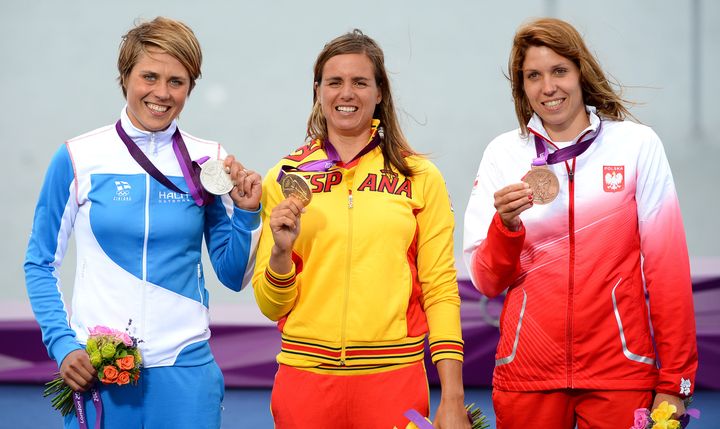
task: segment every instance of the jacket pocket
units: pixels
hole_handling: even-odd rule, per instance
[[[655,361],[650,340],[649,325],[647,314],[647,307],[641,288],[633,288],[631,284],[620,278],[611,290],[614,315],[617,323],[619,339],[621,343],[624,356],[629,360],[650,365],[655,365]]]
[[[516,357],[519,341],[528,298],[527,294],[524,289],[517,289],[512,293],[508,294],[506,304],[501,317],[501,337],[497,348],[495,364],[496,367],[511,363]],[[522,291],[521,300],[518,294]]]

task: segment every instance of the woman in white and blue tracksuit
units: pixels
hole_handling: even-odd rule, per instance
[[[238,292],[251,278],[260,230],[259,200],[261,185],[259,174],[246,170],[216,142],[201,140],[178,130],[176,119],[200,74],[201,52],[196,38],[186,24],[160,17],[137,26],[124,36],[119,57],[120,82],[127,101],[117,125],[107,126],[66,141],[52,159],[38,200],[25,263],[26,280],[29,297],[50,357],[58,362],[61,376],[74,391],[87,391],[94,385],[100,392],[103,410],[102,428],[220,428],[220,412],[224,389],[223,378],[209,347],[208,292],[205,288],[201,254],[203,236],[217,277],[228,287]],[[89,329],[99,325],[121,330],[129,326],[129,334],[138,339],[144,365],[137,385],[120,386],[100,384],[84,349]],[[191,185],[192,168],[189,174],[176,147],[184,144],[191,161],[206,158],[222,160],[236,185],[229,194],[213,197]],[[71,311],[66,310],[57,276],[72,232],[76,239],[77,263]],[[86,393],[85,408],[91,428],[97,411]],[[153,165],[176,189],[167,188],[150,173]],[[152,166],[142,165],[130,152],[132,144]],[[78,427],[77,417],[73,413],[65,418],[65,427]]]

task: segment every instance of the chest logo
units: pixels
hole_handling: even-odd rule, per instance
[[[619,192],[624,190],[624,181],[625,179],[624,166],[603,166],[603,188],[605,192]]]
[[[130,192],[132,188],[129,182],[116,180],[114,183],[116,188],[116,192],[113,198],[114,201],[131,201],[131,197]]]
[[[412,183],[409,179],[405,178],[400,183],[398,174],[390,170],[383,169],[379,178],[377,174],[369,173],[357,189],[359,191],[385,192],[386,193],[397,195],[405,194],[407,198],[412,199]]]

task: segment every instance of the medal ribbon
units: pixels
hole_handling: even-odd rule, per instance
[[[335,166],[341,159],[337,151],[329,140],[325,140],[323,146],[328,158],[313,161],[309,161],[296,167],[292,167],[287,165],[282,166],[277,178],[277,182],[281,182],[282,178],[286,175],[286,172],[294,171],[307,172],[326,172]],[[377,133],[378,128],[380,123],[380,119],[373,119],[371,127],[371,134],[368,143],[349,163],[361,157],[369,152],[379,145],[380,141],[380,137]]]
[[[182,138],[179,128],[176,129],[172,137],[172,147],[182,171],[185,181],[196,204],[199,206],[207,205],[213,201],[213,196],[206,191],[200,184],[199,173],[200,167],[198,163],[191,160],[186,146]],[[141,150],[132,140],[122,128],[120,119],[115,124],[116,131],[127,148],[130,154],[144,170],[159,182],[168,188],[180,194],[186,194],[188,193],[180,189],[161,172],[154,165]],[[209,157],[203,157],[199,163],[206,161]]]
[[[591,129],[581,136],[577,143],[549,154],[548,147],[546,143],[547,139],[533,132],[534,141],[538,157],[532,161],[532,166],[538,166],[555,164],[578,156],[585,152],[599,135],[602,128],[602,120],[594,133]],[[581,140],[590,133],[591,137],[583,141]]]
[[[80,429],[88,429],[87,420],[84,408],[84,401],[83,394],[79,392],[73,392],[73,401],[75,406],[78,423]],[[103,411],[102,402],[98,390],[92,387],[91,392],[92,400],[96,411],[95,428],[100,428]]]
[[[432,429],[435,427],[424,418],[417,410],[411,409],[404,413],[404,416],[417,426],[417,428],[422,429]]]

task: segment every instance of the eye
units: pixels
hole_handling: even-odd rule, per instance
[[[336,80],[332,80],[334,81],[328,81],[326,85],[332,88],[337,88],[341,86],[341,82]]]
[[[178,88],[184,85],[184,81],[179,79],[173,79],[170,81],[170,85],[176,88]]]
[[[527,71],[525,78],[531,80],[537,79],[539,77],[539,73],[536,71],[529,71],[528,73]]]
[[[353,82],[353,85],[357,88],[364,88],[368,86],[368,84],[366,81],[362,80],[363,81],[357,81]]]
[[[153,82],[157,79],[156,75],[152,74],[145,74],[142,76],[144,80],[149,82]]]
[[[559,67],[555,69],[554,70],[554,74],[557,75],[561,76],[566,74],[568,73],[568,69],[563,67]]]

